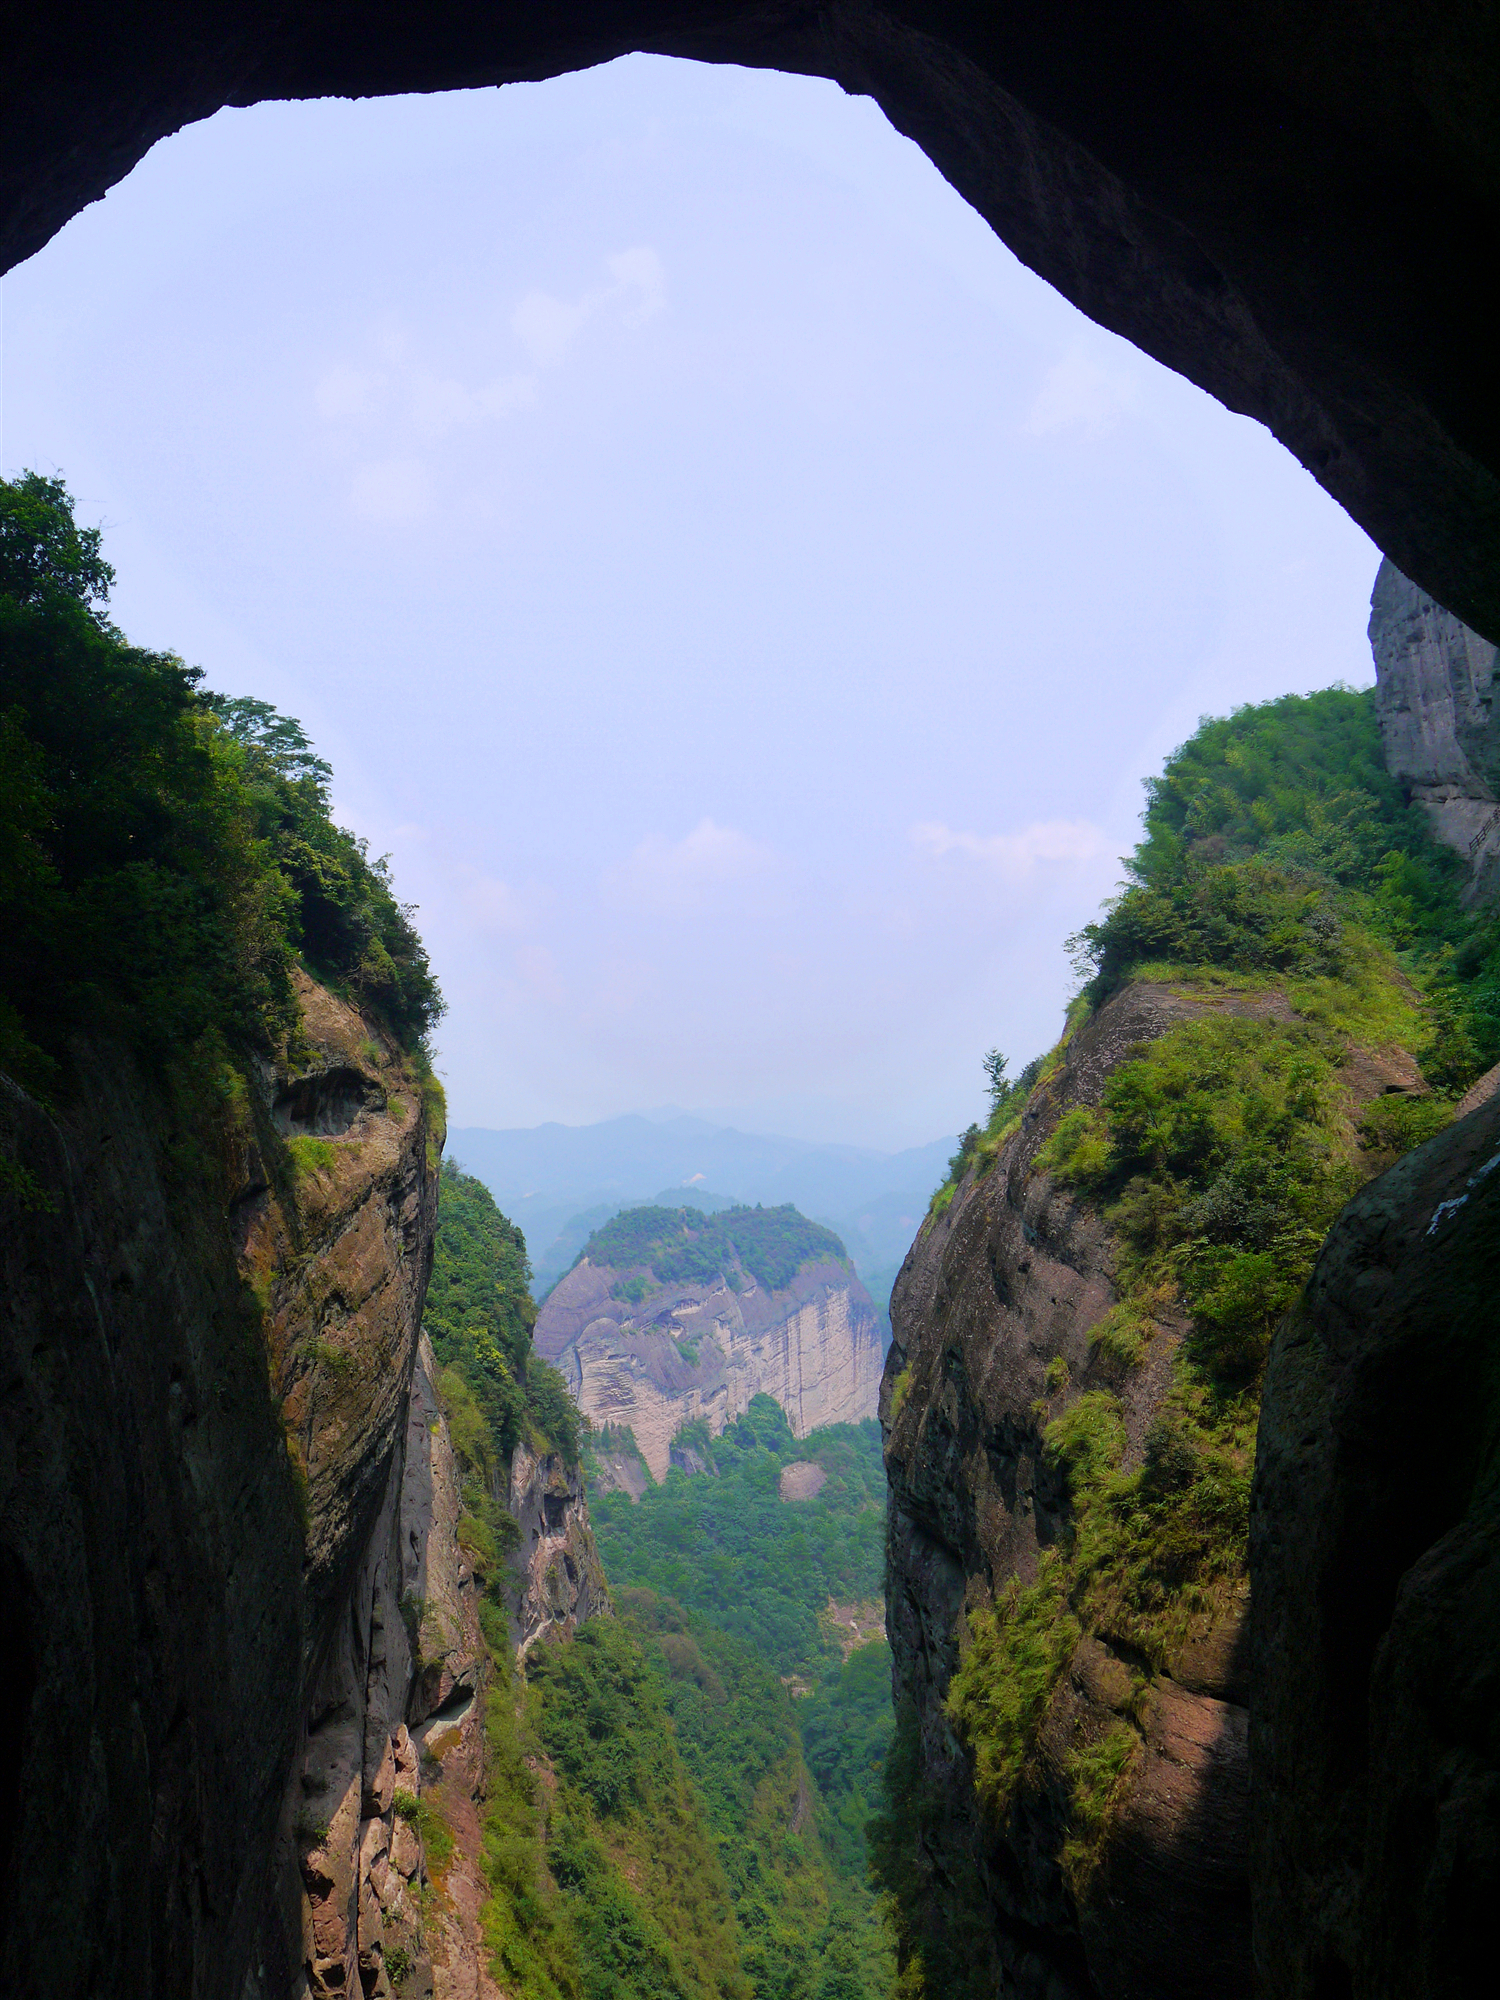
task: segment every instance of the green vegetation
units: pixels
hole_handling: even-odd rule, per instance
[[[742,1941],[743,1965],[758,2000],[841,1994],[860,2000],[880,1991],[880,1940],[865,1899],[840,1892],[823,1855],[819,1831],[829,1823],[807,1781],[794,1705],[780,1679],[753,1649],[647,1590],[621,1591],[620,1610],[656,1672],[682,1759],[700,1798],[729,1886]],[[889,1654],[880,1646],[885,1716],[880,1743],[888,1732]],[[835,1745],[827,1764],[836,1772],[840,1764]]]
[[[743,1271],[768,1290],[784,1289],[807,1262],[831,1262],[849,1267],[844,1247],[834,1232],[809,1221],[790,1204],[779,1207],[735,1207],[710,1216],[695,1208],[642,1207],[625,1210],[593,1233],[575,1261],[588,1257],[593,1264],[627,1270],[648,1266],[659,1284],[713,1283],[721,1274],[734,1285]],[[639,1304],[649,1289],[640,1274],[620,1285],[619,1296]]]
[[[443,1007],[408,909],[396,902],[385,866],[329,819],[327,766],[313,756],[299,727],[259,702],[228,702],[199,693],[200,672],[171,655],[131,647],[104,612],[115,575],[102,557],[99,530],[78,528],[63,481],[30,472],[0,490],[0,891],[8,915],[0,940],[0,1066],[43,1095],[67,1090],[67,1040],[82,1027],[122,1037],[156,1068],[215,1038],[232,1049],[273,1047],[295,1026],[289,969],[300,954],[320,977],[355,994],[408,1050],[417,1051]]]
[[[890,1982],[889,1954],[866,1883],[865,1823],[879,1796],[880,1773],[890,1728],[890,1652],[883,1639],[857,1649],[845,1660],[826,1622],[828,1601],[878,1601],[883,1593],[884,1472],[877,1424],[829,1427],[798,1441],[774,1400],[757,1395],[747,1412],[715,1440],[701,1423],[681,1432],[710,1470],[691,1477],[675,1467],[634,1504],[617,1492],[590,1498],[600,1551],[628,1614],[670,1619],[659,1640],[675,1685],[690,1681],[700,1692],[674,1694],[673,1717],[698,1716],[697,1734],[682,1736],[684,1760],[711,1809],[726,1796],[722,1767],[783,1735],[788,1714],[783,1682],[808,1690],[793,1710],[805,1761],[816,1783],[807,1822],[817,1830],[829,1914],[822,1968],[834,1993],[873,2000]],[[756,1993],[796,1992],[776,1983],[776,1922],[741,1912],[764,1956],[756,1961]],[[815,1499],[781,1501],[778,1481],[785,1466],[800,1459],[817,1463],[827,1476]],[[742,1901],[753,1842],[738,1860],[720,1844],[737,1898]],[[712,1691],[737,1688],[741,1714]],[[761,1703],[758,1724],[742,1705]]]
[[[885,1484],[878,1425],[834,1426],[797,1441],[779,1405],[760,1394],[745,1414],[710,1443],[706,1431],[694,1441],[714,1475],[690,1477],[675,1468],[635,1504],[620,1492],[591,1496],[591,1515],[605,1568],[618,1586],[651,1589],[746,1643],[779,1674],[807,1673],[829,1657],[832,1644],[818,1624],[829,1600],[877,1599],[882,1592]],[[790,1504],[781,1501],[778,1484],[783,1467],[797,1459],[814,1460],[828,1476],[816,1499]]]
[[[1027,1588],[1014,1582],[993,1608],[969,1615],[947,1717],[973,1754],[976,1791],[1001,1821],[1030,1782],[1038,1736],[1081,1633],[1095,1633],[1138,1667],[1115,1724],[1064,1752],[1068,1818],[1057,1857],[1074,1895],[1086,1895],[1139,1744],[1150,1679],[1241,1600],[1260,1378],[1274,1325],[1295,1306],[1329,1224],[1362,1181],[1451,1118],[1453,1097],[1500,1052],[1500,921],[1460,907],[1461,863],[1438,846],[1383,769],[1371,695],[1336,689],[1304,699],[1286,698],[1203,726],[1149,786],[1144,835],[1121,895],[1071,943],[1087,985],[1069,1014],[1068,1033],[1133,978],[1157,979],[1204,1000],[1203,1009],[1114,1068],[1095,1107],[1072,1107],[1055,1124],[1034,1163],[1102,1213],[1114,1243],[1119,1302],[1092,1333],[1093,1384],[1077,1394],[1064,1366],[1047,1371],[1042,1444],[1069,1496],[1069,1533]],[[898,1734],[872,1844],[900,1943],[903,1991],[967,1990],[923,1910],[933,1885],[910,1856],[931,1803],[911,1781],[917,1752]],[[1183,1333],[1139,1464],[1127,1471],[1122,1391],[1168,1322]],[[1419,1061],[1433,1091],[1354,1108],[1347,1080],[1355,1047],[1404,1049]],[[967,1171],[983,1171],[1014,1128],[1019,1105],[994,1054],[986,1061],[994,1115],[966,1136],[938,1205]],[[1064,1044],[1017,1082],[1035,1088],[1055,1071]]]
[[[1367,986],[1380,979],[1371,943],[1393,953],[1428,1002],[1420,1040],[1425,1070],[1436,1088],[1456,1091],[1500,1057],[1500,913],[1463,910],[1458,897],[1464,863],[1433,839],[1421,809],[1407,804],[1383,764],[1372,692],[1335,688],[1304,698],[1289,696],[1203,725],[1147,786],[1146,833],[1128,866],[1129,884],[1100,919],[1070,940],[1096,1003],[1145,966],[1203,967]]]
[[[707,1459],[721,1459],[726,1476],[694,1483],[751,1501],[765,1542],[771,1522],[794,1530],[762,1551],[756,1629],[791,1639],[791,1657],[823,1677],[817,1754],[832,1804],[823,1805],[806,1774],[793,1706],[774,1662],[695,1613],[641,1588],[620,1592],[621,1619],[592,1619],[573,1640],[535,1647],[522,1684],[512,1680],[510,1563],[520,1530],[498,1501],[514,1445],[558,1436],[551,1395],[563,1385],[530,1351],[534,1317],[524,1239],[476,1180],[447,1165],[440,1184],[439,1234],[426,1323],[440,1361],[439,1387],[463,1481],[459,1540],[473,1562],[494,1676],[486,1699],[487,1785],[481,1811],[486,1898],[481,1917],[497,1980],[532,2000],[880,2000],[889,1968],[863,1871],[862,1826],[878,1768],[890,1655],[847,1672],[817,1623],[832,1588],[867,1595],[879,1587],[882,1482],[877,1428],[828,1433],[801,1446],[829,1468],[828,1503],[782,1504],[775,1483],[797,1449],[778,1406],[761,1397],[728,1443],[711,1444],[705,1424],[685,1435]],[[798,1600],[791,1622],[774,1616],[778,1562],[794,1576]],[[636,1453],[629,1431],[607,1431],[590,1440],[592,1449]],[[402,1606],[419,1648],[424,1607],[414,1600]],[[652,1509],[671,1535],[686,1531],[678,1517]],[[688,1484],[679,1472],[662,1494],[676,1497]],[[619,1495],[595,1499],[596,1522]]]
[[[577,1410],[560,1375],[535,1353],[531,1339],[537,1311],[530,1294],[530,1270],[523,1233],[502,1215],[484,1184],[447,1160],[440,1177],[438,1228],[424,1320],[439,1364],[463,1382],[463,1396],[448,1384],[448,1398],[463,1436],[461,1450],[481,1481],[498,1465],[507,1464],[523,1439],[539,1450],[557,1449],[570,1465],[578,1462],[581,1432]],[[481,1427],[468,1407],[471,1403],[484,1420]]]

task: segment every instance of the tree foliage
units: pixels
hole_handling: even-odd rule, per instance
[[[105,615],[113,573],[101,555],[99,530],[79,528],[63,482],[33,473],[0,485],[0,887],[8,917],[0,938],[0,1062],[37,1090],[62,1087],[68,1038],[83,1027],[121,1036],[158,1064],[215,1031],[237,1046],[274,1044],[293,1025],[290,968],[300,952],[318,973],[378,1012],[408,1049],[418,1047],[442,1005],[408,910],[396,903],[387,871],[329,818],[325,767],[307,752],[300,766],[278,768],[277,751],[295,726],[266,708],[253,726],[245,713],[223,719],[199,689],[201,672],[172,655],[131,646]]]
[[[439,1185],[438,1226],[424,1318],[438,1361],[461,1378],[488,1426],[497,1463],[508,1465],[520,1440],[560,1451],[570,1465],[578,1462],[581,1432],[580,1417],[561,1376],[536,1353],[531,1342],[537,1310],[530,1293],[531,1272],[523,1232],[501,1213],[487,1187],[452,1160],[444,1162]]]
[[[593,1233],[577,1259],[621,1270],[650,1269],[660,1284],[713,1283],[720,1275],[734,1283],[744,1271],[766,1290],[784,1289],[804,1265],[821,1261],[849,1267],[843,1244],[832,1231],[805,1218],[790,1204],[776,1207],[735,1207],[710,1216],[695,1208],[640,1207],[625,1210]]]

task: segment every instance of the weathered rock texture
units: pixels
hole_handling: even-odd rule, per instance
[[[1097,1103],[1109,1073],[1143,1044],[1206,1010],[1290,1021],[1292,1009],[1278,992],[1206,997],[1141,982],[1122,991],[1068,1041],[1060,1069],[1032,1096],[1022,1123],[984,1178],[967,1177],[947,1210],[924,1225],[892,1295],[893,1342],[882,1392],[889,1494],[887,1593],[897,1699],[915,1704],[922,1775],[941,1802],[941,1825],[924,1860],[936,1884],[970,1884],[983,1911],[999,1989],[1063,2000],[1222,2000],[1251,1992],[1245,1590],[1233,1590],[1189,1635],[1149,1689],[1139,1754],[1101,1867],[1080,1904],[1066,1886],[1057,1861],[1067,1823],[1066,1757],[1132,1709],[1132,1653],[1086,1637],[1048,1713],[1034,1775],[1001,1827],[976,1805],[970,1765],[943,1712],[965,1611],[989,1602],[1013,1579],[1034,1580],[1039,1554],[1065,1532],[1068,1501],[1041,1447],[1044,1426],[1092,1388],[1109,1387],[1124,1402],[1128,1467],[1139,1466],[1147,1428],[1168,1389],[1183,1323],[1165,1319],[1138,1368],[1116,1375],[1089,1344],[1089,1332],[1115,1303],[1112,1245],[1099,1214],[1034,1167],[1037,1151],[1068,1108]],[[1396,1051],[1356,1051],[1342,1074],[1351,1103],[1423,1085],[1409,1057]],[[1048,1389],[1048,1362],[1067,1362],[1067,1386]],[[952,1886],[935,1896],[935,1921],[946,1922]]]
[[[35,1176],[51,1205],[6,1215],[0,1413],[0,1571],[15,1752],[0,1798],[6,1865],[0,1872],[0,1989],[15,1993],[223,1996],[294,1991],[301,1929],[288,1785],[304,1730],[332,1727],[337,1684],[398,1466],[436,1211],[435,1159],[418,1082],[369,1020],[302,980],[303,1037],[291,1061],[262,1070],[247,1093],[227,1075],[155,1086],[117,1053],[81,1047],[77,1102],[54,1121],[8,1085],[0,1102],[8,1153]]]
[[[544,9],[485,8],[449,0],[403,11],[362,0],[280,7],[263,0],[162,0],[147,12],[82,0],[11,11],[0,110],[0,270],[38,248],[70,215],[122,177],[157,139],[230,103],[443,89],[543,77],[639,50],[825,75],[874,98],[1025,261],[1092,317],[1272,429],[1402,568],[1458,614],[1500,639],[1500,427],[1489,315],[1474,304],[1500,224],[1497,18],[1493,9],[1438,0],[1426,5],[1180,6],[1152,0],[1124,9],[1074,0],[1043,8],[997,7],[974,0],[847,0],[813,9],[782,0],[577,0]]]
[[[1469,865],[1468,901],[1493,901],[1500,895],[1500,683],[1496,676],[1496,647],[1461,623],[1386,561],[1381,566],[1374,588],[1369,632],[1377,675],[1377,706],[1387,767],[1425,811],[1437,838],[1464,856]]]
[[[436,1393],[431,1348],[423,1338],[411,1381],[402,1448],[393,1461],[376,1527],[369,1538],[340,1639],[315,1692],[283,1834],[301,1880],[303,1969],[294,1985],[265,1991],[369,2000],[392,1993],[391,1966],[401,1973],[400,1989],[444,2000],[497,2000],[479,1915],[488,1891],[483,1877],[480,1808],[484,1792],[484,1709],[493,1694],[489,1654],[480,1630],[476,1579],[460,1541],[461,1479]],[[511,1465],[505,1497],[523,1530],[514,1603],[522,1650],[549,1632],[569,1633],[608,1604],[578,1477],[550,1455],[540,1461],[522,1448]],[[453,1837],[452,1853],[440,1867],[427,1852],[415,1804],[438,1817]]]
[[[655,1479],[664,1479],[671,1461],[673,1436],[684,1423],[703,1418],[715,1435],[761,1392],[782,1406],[796,1436],[830,1423],[859,1421],[875,1414],[882,1360],[880,1331],[871,1299],[850,1270],[834,1262],[806,1266],[785,1289],[770,1291],[742,1272],[738,1291],[722,1276],[710,1284],[658,1285],[648,1272],[620,1271],[585,1259],[560,1281],[543,1304],[534,1333],[537,1350],[564,1373],[580,1409],[593,1425],[629,1425]],[[615,1295],[622,1282],[644,1275],[653,1287],[639,1304],[627,1304]]]
[[[1500,1371],[1500,1098],[1491,1096],[1458,1124],[1404,1159],[1351,1203],[1328,1237],[1301,1308],[1281,1329],[1271,1352],[1260,1429],[1251,1527],[1255,1945],[1263,1992],[1280,2000],[1459,2000],[1494,1984],[1493,1914],[1500,1903]]]

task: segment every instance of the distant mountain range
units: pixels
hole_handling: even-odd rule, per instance
[[[882,1312],[894,1277],[958,1141],[949,1137],[894,1153],[749,1133],[687,1114],[654,1117],[632,1114],[577,1128],[554,1123],[521,1129],[449,1128],[447,1152],[490,1189],[500,1206],[527,1234],[539,1298],[572,1262],[591,1231],[625,1206],[651,1201],[666,1205],[697,1205],[710,1212],[734,1203],[793,1204],[805,1215],[836,1230]]]

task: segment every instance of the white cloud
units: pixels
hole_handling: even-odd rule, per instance
[[[1032,436],[1071,430],[1097,435],[1112,428],[1122,414],[1137,404],[1139,393],[1138,384],[1131,376],[1106,370],[1077,349],[1047,371],[1022,426]]]
[[[461,894],[466,916],[481,930],[500,933],[513,933],[525,930],[530,923],[530,914],[521,896],[503,880],[473,871],[467,871]]]
[[[655,250],[644,245],[610,256],[605,265],[616,282],[616,292],[627,295],[634,291],[635,301],[625,312],[625,323],[634,325],[642,323],[666,308],[665,276],[661,261]]]
[[[955,853],[972,858],[1010,881],[1023,881],[1045,866],[1076,866],[1097,859],[1107,848],[1103,830],[1085,821],[1037,821],[1013,834],[979,835],[972,832],[954,830],[939,822],[922,823],[912,828],[911,839],[922,852],[937,860]]]
[[[615,304],[623,307],[622,317],[626,325],[640,325],[665,308],[666,300],[665,277],[660,258],[652,247],[639,246],[609,256],[604,262],[613,282],[587,291],[571,304],[539,290],[526,294],[512,316],[512,330],[537,367],[559,366],[582,326],[602,309]]]
[[[418,460],[393,458],[364,465],[355,470],[351,483],[351,503],[356,514],[367,520],[386,522],[410,521],[427,513],[432,497],[432,482],[426,466]]]
[[[605,885],[615,900],[679,914],[700,905],[709,892],[725,884],[748,879],[763,872],[776,859],[772,851],[735,829],[722,827],[706,816],[691,832],[675,843],[653,834],[637,846],[624,864],[609,873]]]
[[[535,401],[537,389],[535,376],[515,375],[499,378],[475,391],[460,382],[426,373],[415,376],[412,388],[413,417],[418,427],[431,436],[443,436],[454,429],[505,416]]]
[[[319,414],[326,422],[372,415],[380,399],[380,392],[388,385],[388,377],[381,371],[356,369],[344,363],[327,370],[314,387],[314,398]]]
[[[524,297],[512,316],[512,330],[537,366],[552,367],[560,363],[573,339],[594,308],[598,295],[586,295],[579,303],[570,305],[545,293],[534,291]]]

